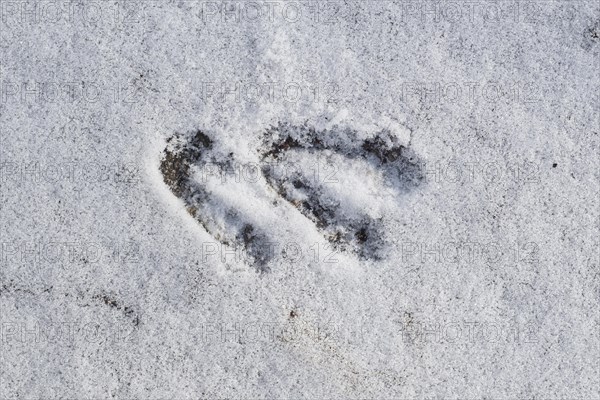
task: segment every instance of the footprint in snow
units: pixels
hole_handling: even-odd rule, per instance
[[[223,245],[241,248],[259,273],[270,272],[269,263],[274,257],[272,244],[276,239],[265,222],[266,216],[253,217],[251,208],[246,210],[236,198],[238,192],[252,195],[252,186],[265,184],[272,189],[273,218],[277,221],[276,203],[283,199],[297,209],[308,223],[314,224],[335,249],[352,252],[361,259],[380,260],[385,254],[382,227],[382,215],[377,214],[372,191],[381,191],[383,187],[390,187],[399,195],[408,192],[423,182],[424,178],[421,162],[411,149],[401,145],[390,132],[382,131],[373,137],[361,141],[356,131],[349,129],[338,129],[318,131],[313,128],[282,123],[265,131],[262,144],[257,151],[261,164],[258,172],[264,178],[232,183],[239,186],[235,191],[222,191],[219,185],[209,184],[207,173],[223,176],[228,171],[234,171],[237,164],[235,155],[217,146],[214,139],[200,130],[184,135],[176,134],[168,139],[160,164],[163,179],[174,195],[183,200],[189,214]],[[254,195],[263,196],[258,190]]]

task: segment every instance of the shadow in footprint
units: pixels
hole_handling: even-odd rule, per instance
[[[329,177],[318,174],[320,160],[315,167],[303,165],[303,160],[313,155],[324,155],[334,162],[347,168],[345,174],[353,173],[352,166],[346,162],[353,160],[355,169],[358,161],[382,175],[387,186],[393,188],[396,194],[406,193],[420,184],[424,179],[421,162],[410,149],[399,144],[396,137],[386,131],[379,132],[375,137],[359,141],[357,132],[349,129],[318,131],[308,126],[295,126],[283,123],[266,131],[262,156],[263,166],[263,174],[271,187],[282,197],[297,208],[303,215],[312,220],[334,246],[339,249],[350,249],[364,259],[381,259],[384,255],[381,219],[370,216],[364,209],[365,203],[353,210],[341,201],[344,196],[327,189],[325,184]],[[347,189],[349,197],[359,197],[364,189],[360,182]],[[328,183],[341,184],[334,179]],[[293,153],[296,157],[288,157]],[[307,174],[307,168],[311,173]]]

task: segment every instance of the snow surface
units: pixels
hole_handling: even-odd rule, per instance
[[[143,1],[26,2],[1,0],[0,5],[0,340],[0,398],[153,399],[215,398],[600,399],[600,228],[599,107],[600,4],[596,1],[465,2],[341,1],[320,2],[147,0]],[[386,179],[386,168],[371,157],[350,158],[333,150],[290,149],[282,157],[309,178],[314,165],[333,168],[335,179],[313,182],[313,190],[289,194],[303,201],[310,192],[338,213],[323,226],[261,175],[256,180],[227,173],[206,174],[200,163],[192,162],[190,180],[211,194],[200,215],[189,214],[190,200],[177,197],[159,170],[170,138],[202,131],[215,141],[207,156],[232,161],[248,174],[251,166],[264,166],[270,131],[281,124],[312,129],[326,141],[332,133],[358,147],[386,131],[418,162],[425,179],[408,189]],[[235,247],[247,222],[266,235],[275,252],[265,268],[257,268],[251,256]],[[382,257],[365,256],[354,230],[365,214],[376,229]],[[350,242],[335,247],[329,236],[335,228],[349,231]],[[216,221],[213,229],[202,226],[203,217]],[[292,191],[293,181],[279,181]]]

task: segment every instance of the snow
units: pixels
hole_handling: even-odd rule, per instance
[[[468,398],[599,399],[600,201],[598,70],[600,9],[597,1],[466,2],[342,1],[315,2],[173,1],[55,3],[0,1],[0,398]],[[208,200],[175,194],[160,168],[174,136],[185,147],[199,130],[213,140],[213,147],[192,160],[184,188],[199,188]],[[289,150],[276,140],[290,134],[307,139]],[[384,153],[402,147],[402,156],[383,162]],[[256,260],[274,245],[265,264]],[[280,167],[266,175],[267,162]],[[309,140],[311,130],[325,145]],[[280,157],[269,153],[273,146],[280,146]]]

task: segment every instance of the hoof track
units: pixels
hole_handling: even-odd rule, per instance
[[[380,132],[375,137],[359,141],[357,132],[349,129],[344,130],[320,131],[302,126],[291,126],[284,123],[267,131],[262,155],[264,176],[273,189],[308,218],[313,221],[335,247],[342,250],[350,249],[364,259],[381,259],[384,255],[381,220],[364,212],[364,205],[357,210],[343,205],[353,202],[342,197],[352,196],[355,190],[361,191],[361,187],[347,187],[346,194],[328,190],[327,186],[343,186],[343,182],[337,179],[341,172],[338,167],[330,166],[328,175],[313,173],[320,170],[321,161],[317,162],[317,168],[293,168],[302,160],[323,154],[334,163],[345,165],[358,161],[365,163],[374,170],[380,172],[388,186],[395,188],[398,193],[406,192],[417,186],[423,179],[422,166],[415,155],[408,148],[398,144],[396,137],[385,131]],[[286,168],[277,168],[277,166],[286,163],[286,158],[290,160]],[[296,157],[287,157],[294,152]],[[307,169],[314,174],[307,174]]]
[[[285,200],[311,221],[336,249],[353,252],[362,259],[379,260],[385,255],[381,217],[369,214],[369,204],[356,205],[351,192],[363,190],[358,185],[336,180],[341,167],[350,179],[354,169],[364,169],[379,177],[398,194],[408,192],[423,181],[421,163],[409,148],[399,144],[394,136],[384,130],[370,139],[359,140],[357,132],[349,129],[320,131],[308,127],[281,124],[266,131],[262,145],[258,150],[263,180],[253,181],[251,185],[264,185],[267,193],[276,193],[271,200],[268,195],[263,195],[271,204],[279,204],[281,199]],[[173,193],[184,202],[187,210],[212,236],[224,245],[242,249],[259,273],[269,272],[269,261],[274,257],[273,250],[274,234],[268,227],[260,228],[260,217],[253,217],[250,212],[239,209],[229,197],[212,188],[201,177],[201,172],[210,166],[211,170],[230,171],[236,164],[234,154],[219,148],[213,139],[200,130],[186,135],[176,134],[168,139],[160,164],[163,180]],[[325,160],[327,165],[334,173],[325,178],[314,173],[314,166],[308,160]],[[274,214],[280,206],[274,205]]]
[[[208,165],[226,170],[230,169],[234,161],[232,155],[223,155],[215,151],[213,140],[201,131],[197,131],[192,134],[186,135],[177,134],[169,139],[161,161],[160,168],[164,181],[175,195],[184,201],[188,213],[192,216],[214,237],[222,244],[237,248],[242,247],[247,255],[251,257],[253,265],[261,272],[268,272],[267,264],[271,257],[269,243],[267,234],[258,229],[236,209],[228,206],[220,197],[205,187],[203,180],[196,177],[197,173]]]

